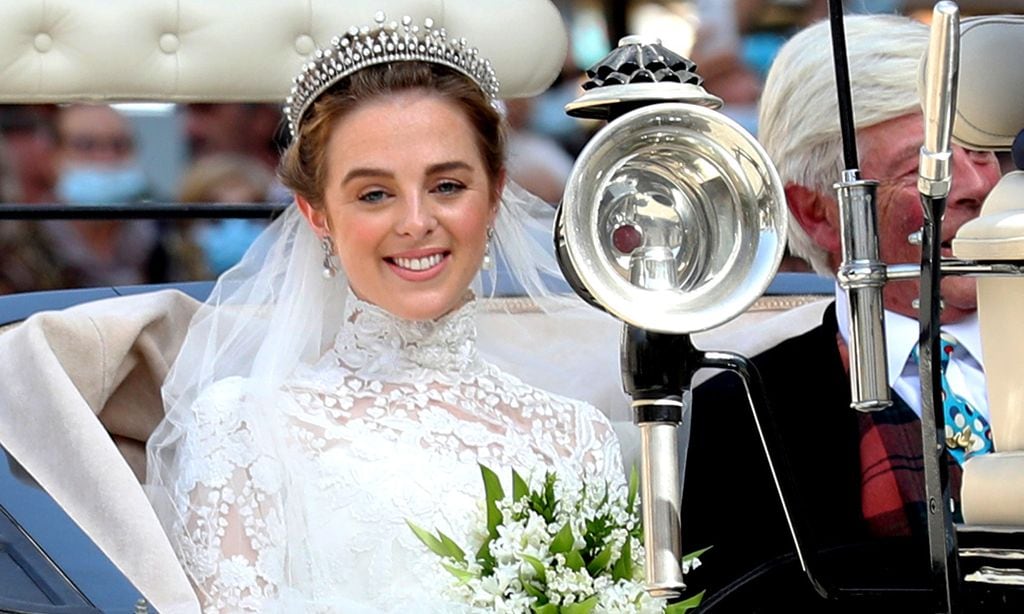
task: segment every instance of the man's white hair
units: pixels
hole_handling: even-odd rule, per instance
[[[834,199],[833,184],[839,180],[844,164],[829,24],[822,20],[792,37],[780,50],[769,72],[761,98],[758,137],[776,166],[784,185],[797,184]],[[923,24],[896,15],[861,15],[845,17],[845,30],[856,130],[861,129],[920,110],[919,94],[917,89],[919,65],[927,50],[929,31]],[[806,259],[818,274],[834,276],[826,251],[815,243],[790,214],[788,239],[791,252]]]

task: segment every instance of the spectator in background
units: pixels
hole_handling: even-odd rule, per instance
[[[9,159],[10,182],[4,189],[3,202],[15,202],[27,204],[53,203],[54,199],[54,188],[56,181],[56,170],[55,165],[56,147],[54,130],[51,120],[54,110],[47,106],[39,105],[8,106],[0,110],[0,135],[3,139],[5,152]]]
[[[149,188],[147,179],[137,159],[132,126],[127,119],[111,106],[75,104],[60,108],[56,121],[57,148],[56,153],[57,178],[55,191],[58,202],[71,205],[103,206],[139,202],[145,199]],[[86,286],[136,284],[165,280],[167,263],[160,247],[158,225],[153,220],[52,220],[42,223],[42,229],[53,249],[67,286]]]
[[[54,158],[55,146],[53,132],[45,117],[36,107],[8,106],[0,110],[0,203],[40,204],[53,202],[53,188],[55,181]],[[36,223],[23,220],[2,220],[0,224],[0,294],[60,288],[66,285],[64,275],[50,242]]]
[[[181,266],[174,274],[174,279],[189,280],[212,279],[225,271],[237,262],[266,225],[265,221],[239,218],[186,223],[178,227],[175,232],[169,233],[165,242],[168,251]],[[259,203],[268,201],[274,178],[272,172],[247,155],[220,153],[199,158],[186,172],[180,182],[179,199],[181,203]]]
[[[530,192],[536,195],[553,206],[557,206],[562,196],[565,185],[573,166],[573,158],[551,137],[539,133],[529,128],[530,116],[535,104],[532,98],[504,100],[507,124],[509,128],[507,145],[508,149],[507,171],[511,179]]]
[[[259,162],[272,174],[273,180],[268,192],[268,200],[275,202],[291,202],[291,193],[281,185],[273,174],[277,167],[281,152],[287,144],[286,135],[280,109],[276,104],[224,103],[220,104],[192,104],[184,106],[186,136],[192,161],[214,154],[225,153],[248,156]]]
[[[282,147],[280,130],[282,126],[280,109],[275,105],[263,104],[225,103],[221,104],[190,104],[185,106],[185,129],[191,155],[194,160],[215,153],[234,153],[252,157],[271,170],[277,167]]]
[[[698,72],[704,80],[703,86],[708,92],[721,98],[724,103],[722,112],[736,121],[751,133],[756,135],[757,123],[757,102],[762,86],[762,80],[753,68],[744,61],[741,36],[744,27],[743,21],[749,10],[760,4],[757,0],[697,0],[701,22],[690,58],[697,64]]]

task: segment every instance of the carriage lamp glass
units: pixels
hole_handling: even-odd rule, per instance
[[[567,185],[558,227],[560,256],[587,298],[631,325],[662,332],[689,333],[713,328],[737,316],[766,290],[783,256],[786,219],[784,195],[776,171],[764,151],[746,131],[720,113],[691,104],[663,103],[642,107],[613,120],[594,137],[580,155]]]

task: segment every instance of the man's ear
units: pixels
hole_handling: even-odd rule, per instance
[[[302,214],[310,225],[319,238],[329,233],[329,227],[327,217],[322,208],[316,207],[305,198],[296,194],[296,202]]]
[[[829,253],[837,255],[841,253],[841,233],[838,210],[836,201],[804,186],[796,184],[788,184],[784,189],[788,207],[793,217],[815,244]]]

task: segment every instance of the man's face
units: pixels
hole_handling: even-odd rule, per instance
[[[135,151],[133,135],[128,121],[116,111],[106,106],[94,106],[83,105],[66,108],[58,119],[59,151],[61,162],[66,165],[81,165],[118,166],[127,163],[133,159]]]
[[[923,119],[921,114],[913,113],[858,131],[862,178],[878,181],[877,204],[880,256],[886,264],[919,263],[921,258],[920,246],[911,244],[907,237],[922,228],[925,219],[917,186],[920,148],[923,142]],[[994,153],[971,151],[953,145],[952,183],[941,231],[941,254],[951,258],[950,242],[963,224],[977,217],[984,199],[1000,178],[999,166]],[[975,281],[968,277],[947,277],[942,281],[941,292],[944,305],[941,321],[949,323],[964,318],[976,309]],[[912,301],[919,296],[919,283],[902,281],[887,283],[884,289],[884,301],[886,309],[916,318],[919,311],[912,306]]]

